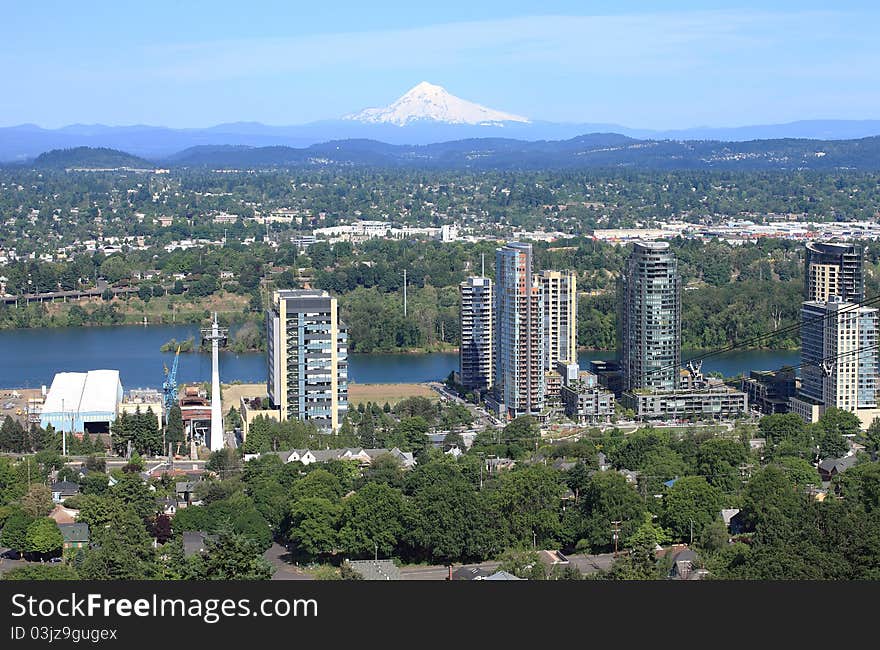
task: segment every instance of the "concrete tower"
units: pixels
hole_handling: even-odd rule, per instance
[[[209,445],[212,452],[224,448],[225,438],[221,399],[221,392],[219,374],[219,347],[221,340],[226,340],[227,330],[219,327],[217,314],[215,311],[211,329],[203,331],[203,336],[212,342],[212,380],[211,403],[211,423]]]
[[[544,409],[545,391],[543,364],[544,356],[543,305],[540,285],[535,280],[532,270],[532,244],[512,242],[496,250],[494,363],[495,367],[494,388],[498,402],[504,406],[507,416],[511,418],[527,414],[539,413]]]

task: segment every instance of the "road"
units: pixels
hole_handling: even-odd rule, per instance
[[[274,580],[314,580],[313,576],[307,573],[297,566],[289,562],[289,554],[285,547],[277,543],[273,542],[272,546],[264,553],[265,559],[276,569],[271,579]]]
[[[474,426],[478,428],[495,427],[504,427],[502,423],[497,424],[491,420],[486,412],[482,409],[471,403],[466,401],[450,390],[442,382],[428,382],[428,385],[443,398],[453,401],[468,408],[474,419]]]

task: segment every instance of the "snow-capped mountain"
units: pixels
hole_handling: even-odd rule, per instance
[[[436,122],[450,124],[492,126],[503,126],[504,122],[531,123],[528,118],[495,110],[454,96],[440,86],[425,82],[421,82],[391,104],[383,108],[368,108],[356,113],[344,116],[345,120],[374,124],[391,124],[403,127],[414,122]]]

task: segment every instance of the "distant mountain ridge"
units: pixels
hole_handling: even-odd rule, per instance
[[[673,130],[656,130],[626,127],[618,124],[585,122],[560,123],[533,119],[488,107],[457,97],[438,85],[422,81],[387,106],[362,110],[342,117],[298,125],[276,126],[252,122],[225,123],[205,128],[173,128],[144,125],[110,126],[99,124],[74,124],[55,129],[45,129],[31,123],[0,128],[0,162],[31,160],[46,151],[84,146],[112,148],[150,159],[165,158],[190,147],[224,145],[256,147],[283,146],[301,148],[337,140],[372,140],[398,145],[424,145],[479,138],[507,138],[533,142],[545,140],[567,140],[586,133],[613,133],[644,140],[710,140],[736,142],[760,139],[804,138],[822,140],[847,140],[880,135],[880,120],[804,120],[790,123],[733,127],[702,127]]]
[[[613,133],[594,133],[566,140],[530,142],[506,138],[467,139],[426,145],[396,145],[363,139],[332,141],[301,148],[278,146],[265,148],[221,146],[190,148],[168,159],[171,164],[179,166],[202,166],[218,168],[257,168],[314,165],[366,165],[392,167],[481,169],[574,169],[595,168],[752,170],[835,169],[880,170],[880,137],[841,141],[822,141],[799,139],[786,139],[743,142],[640,140]]]
[[[156,165],[144,159],[125,152],[107,148],[76,147],[69,149],[58,149],[40,154],[32,163],[33,167],[39,169],[67,169],[71,168],[92,169],[132,168],[137,169],[154,169]]]
[[[880,171],[880,136],[850,140],[819,140],[797,139],[755,140],[746,142],[642,140],[615,133],[592,133],[564,140],[523,141],[511,138],[470,138],[424,145],[398,145],[366,139],[335,140],[297,148],[285,146],[254,147],[243,145],[199,145],[152,162],[125,152],[104,148],[81,147],[44,153],[32,161],[9,165],[42,169],[95,169],[123,167],[145,169],[161,166],[254,169],[331,165],[437,169],[570,169],[621,168],[661,170],[684,169],[750,170],[841,169]]]

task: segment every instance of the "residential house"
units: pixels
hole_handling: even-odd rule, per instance
[[[520,578],[508,572],[499,570],[492,574],[482,579],[485,580],[523,580],[523,578]]]
[[[198,505],[194,501],[195,481],[178,481],[176,483],[175,492],[177,500],[177,507],[179,508],[194,504]]]
[[[50,486],[53,501],[56,503],[61,503],[66,499],[80,493],[80,488],[79,484],[69,481],[61,481],[55,483]]]
[[[857,456],[854,454],[840,458],[829,458],[821,461],[818,466],[818,470],[822,481],[830,481],[835,476],[845,471],[856,464],[857,460]]]
[[[58,524],[71,524],[76,522],[77,515],[79,514],[79,510],[67,508],[60,504],[56,504],[55,506],[48,516],[54,520]]]
[[[84,523],[66,523],[58,525],[63,537],[63,550],[66,552],[72,549],[81,549],[89,547],[90,535],[88,524]]]
[[[210,535],[203,531],[183,531],[183,538],[184,555],[188,557],[196,554],[206,552],[206,541],[213,541],[217,539],[217,535]]]
[[[730,534],[737,535],[743,532],[745,528],[740,509],[736,508],[727,508],[720,511],[721,517]]]
[[[698,567],[698,554],[689,548],[676,552],[672,557],[672,565],[668,575],[668,579],[683,580],[700,580],[709,573],[704,569]]]
[[[539,560],[549,572],[555,566],[565,566],[570,564],[569,559],[558,550],[542,550],[538,552]]]
[[[450,574],[447,580],[465,580],[469,581],[474,580],[481,580],[490,575],[490,572],[479,567],[467,567],[463,566],[453,571],[450,569]]]

